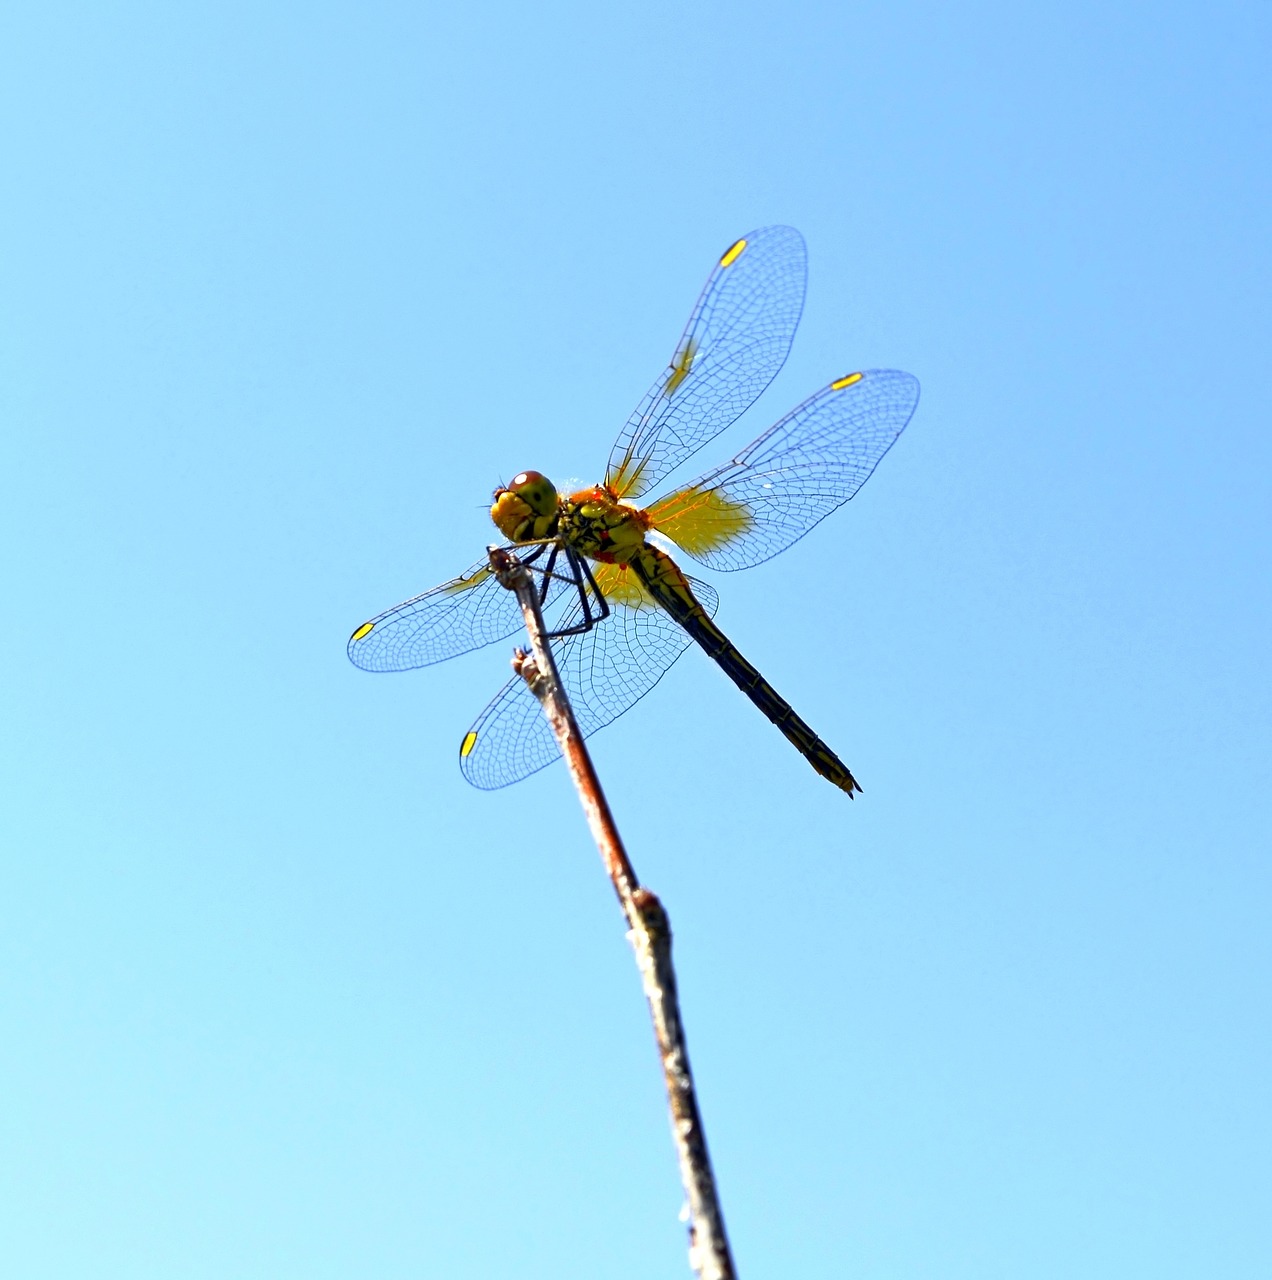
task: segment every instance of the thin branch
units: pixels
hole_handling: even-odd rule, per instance
[[[515,591],[524,614],[532,652],[518,651],[513,664],[540,702],[578,792],[589,825],[626,918],[653,1024],[667,1092],[675,1147],[688,1203],[691,1267],[700,1280],[735,1280],[736,1275],[729,1249],[690,1068],[672,958],[672,935],[669,919],[658,897],[640,884],[618,832],[546,640],[536,587],[528,571],[507,551],[491,547],[490,561],[502,584]]]

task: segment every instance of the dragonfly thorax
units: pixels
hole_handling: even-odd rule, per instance
[[[653,522],[645,511],[620,501],[604,486],[572,494],[561,502],[557,535],[578,553],[601,562],[624,564],[644,545],[646,533]]]

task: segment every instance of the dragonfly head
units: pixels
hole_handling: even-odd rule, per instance
[[[491,514],[494,523],[506,537],[515,542],[523,542],[552,536],[555,532],[560,504],[560,497],[555,487],[545,476],[535,471],[525,471],[515,476],[509,485],[495,490]]]

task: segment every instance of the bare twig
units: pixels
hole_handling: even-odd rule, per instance
[[[518,651],[513,665],[539,699],[577,789],[588,822],[624,912],[653,1023],[667,1091],[675,1146],[688,1202],[691,1267],[700,1280],[734,1280],[735,1275],[697,1103],[679,1008],[671,950],[672,935],[668,917],[656,894],[641,886],[618,832],[547,643],[534,581],[518,560],[504,549],[490,548],[490,562],[502,583],[516,592],[525,618],[532,652]]]

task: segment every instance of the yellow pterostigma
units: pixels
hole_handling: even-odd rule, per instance
[[[719,598],[709,585],[689,577],[650,535],[658,535],[711,569],[730,571],[755,566],[784,550],[856,493],[903,430],[918,404],[919,382],[907,372],[872,370],[850,373],[821,388],[728,462],[642,508],[634,503],[745,411],[773,379],[786,359],[802,310],[806,278],[806,248],[797,230],[776,225],[758,230],[733,243],[715,265],[669,363],[636,408],[613,447],[603,483],[564,497],[540,472],[524,471],[495,491],[491,519],[535,576],[563,682],[585,735],[609,724],[652,688],[691,641],[696,641],[822,776],[850,795],[861,789],[844,763],[742,655],[713,622]],[[362,669],[384,673],[426,666],[508,637],[523,625],[518,605],[483,558],[466,573],[363,623],[348,641],[349,658]],[[461,742],[461,768],[471,783],[493,789],[520,780],[556,759],[556,746],[537,702],[517,676],[494,698]]]

